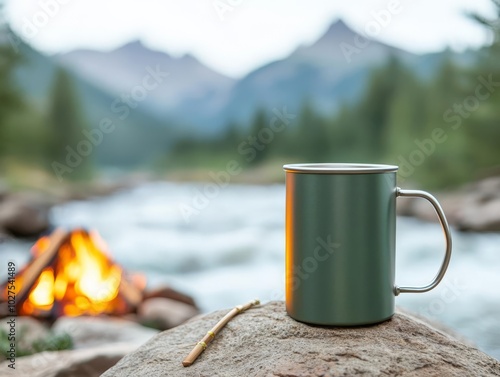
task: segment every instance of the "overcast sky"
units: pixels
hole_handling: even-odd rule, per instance
[[[487,15],[493,10],[490,0],[353,0],[349,1],[311,0],[293,1],[285,0],[64,0],[9,0],[8,13],[13,29],[37,49],[51,54],[79,48],[89,48],[102,50],[113,49],[131,40],[140,39],[149,47],[161,50],[175,56],[190,53],[212,68],[230,76],[238,77],[267,62],[284,57],[295,49],[298,45],[312,43],[324,32],[333,21],[340,17],[357,32],[364,34],[378,30],[375,37],[384,42],[417,53],[441,50],[447,46],[459,51],[469,47],[476,47],[489,42],[487,33],[464,16],[464,11],[474,11]]]

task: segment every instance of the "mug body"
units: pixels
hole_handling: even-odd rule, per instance
[[[286,308],[289,315],[299,321],[322,325],[352,326],[372,324],[389,319],[394,313],[395,245],[396,217],[395,207],[397,166],[356,164],[298,164],[284,166],[286,173]]]

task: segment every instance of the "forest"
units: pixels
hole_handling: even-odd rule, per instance
[[[271,128],[274,113],[260,108],[247,125],[231,124],[225,136],[211,141],[186,139],[178,143],[169,155],[170,161],[189,167],[200,166],[213,167],[215,153],[221,162],[235,157],[245,166],[255,166],[269,162],[371,162],[396,164],[400,166],[399,177],[401,181],[409,180],[431,188],[454,187],[478,177],[497,173],[500,166],[500,65],[496,64],[500,59],[498,45],[477,52],[477,63],[469,67],[456,66],[449,59],[444,62],[436,75],[426,80],[420,79],[395,58],[391,58],[386,64],[373,70],[366,90],[360,101],[352,105],[342,105],[340,111],[328,116],[320,114],[306,101],[294,119],[290,120],[283,131],[275,132]],[[252,137],[257,140],[252,148]]]
[[[220,169],[233,159],[247,169],[269,165],[279,166],[286,162],[363,162],[396,164],[400,166],[399,178],[403,183],[408,180],[427,188],[445,188],[454,187],[480,177],[499,173],[500,165],[500,50],[498,21],[476,18],[487,28],[491,29],[494,40],[492,44],[474,52],[474,61],[469,64],[458,64],[451,58],[444,58],[439,69],[430,77],[421,77],[396,57],[391,57],[382,65],[374,67],[361,97],[354,102],[332,105],[336,110],[328,114],[318,111],[306,97],[299,109],[256,108],[253,116],[244,124],[233,122],[225,126],[225,132],[216,137],[198,138],[192,135],[179,136],[173,145],[155,153],[158,157],[147,165],[139,167],[162,175],[170,171],[195,169],[214,170]],[[92,129],[83,111],[70,74],[61,68],[56,73],[49,96],[42,104],[29,101],[16,84],[16,67],[23,64],[23,58],[6,42],[0,45],[0,167],[4,177],[18,176],[27,172],[40,171],[55,179],[70,171],[66,176],[72,181],[87,180],[98,177],[103,167],[98,164],[92,154],[80,151],[81,158],[71,166],[63,164],[72,152],[67,146],[76,145],[82,138],[82,130]],[[163,124],[165,134],[171,125]],[[8,25],[4,23],[1,28],[8,31]]]

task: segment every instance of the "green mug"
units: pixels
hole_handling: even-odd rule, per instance
[[[289,315],[296,320],[312,324],[346,326],[367,325],[382,322],[392,317],[395,309],[395,296],[407,292],[426,292],[437,286],[445,274],[451,255],[451,235],[445,216],[437,200],[427,192],[416,190],[403,190],[396,186],[397,166],[369,164],[343,164],[325,163],[321,164],[299,164],[283,165],[286,172],[286,308]],[[420,287],[397,287],[395,281],[396,199],[400,197],[418,197],[426,199],[433,205],[445,235],[446,251],[440,270],[430,284]]]

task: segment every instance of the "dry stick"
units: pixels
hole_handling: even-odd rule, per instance
[[[17,311],[19,311],[24,301],[27,297],[33,285],[41,274],[42,270],[48,266],[54,261],[61,246],[68,238],[69,232],[61,228],[57,228],[49,237],[50,241],[45,252],[38,256],[30,263],[22,274],[24,279],[20,288],[17,293],[16,301]]]
[[[209,331],[207,333],[200,342],[198,342],[194,348],[184,360],[182,363],[185,368],[193,364],[198,357],[206,348],[209,343],[214,339],[216,334],[233,318],[238,314],[243,312],[255,305],[259,305],[260,301],[256,299],[244,305],[239,305],[234,308],[229,312]]]

